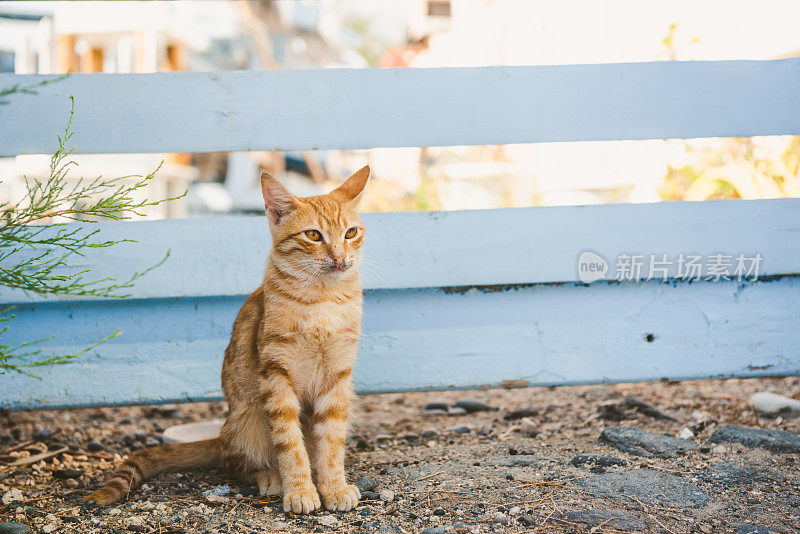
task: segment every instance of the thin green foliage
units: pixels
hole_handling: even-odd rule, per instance
[[[26,195],[17,203],[0,202],[0,286],[45,295],[72,295],[88,297],[121,298],[127,297],[136,280],[165,262],[169,252],[159,262],[120,281],[110,277],[92,278],[90,268],[80,269],[71,266],[70,260],[91,249],[111,247],[131,240],[99,240],[98,229],[90,226],[100,220],[121,220],[143,215],[142,209],[181,197],[174,197],[153,201],[136,199],[136,193],[152,181],[160,166],[146,176],[126,176],[118,178],[71,179],[67,173],[78,164],[69,157],[75,149],[69,144],[74,134],[72,127],[74,100],[70,97],[71,106],[68,123],[62,135],[58,135],[58,149],[51,158],[49,176],[43,180],[25,177]],[[0,311],[0,323],[5,323],[0,330],[0,374],[13,371],[34,376],[26,368],[69,363],[91,349],[120,334],[119,330],[77,353],[37,359],[41,352],[32,347],[53,338],[49,337],[13,346],[3,343],[2,337],[14,318],[9,307]],[[0,92],[0,97],[16,92],[30,94],[35,88],[13,86]],[[66,221],[79,221],[84,224],[67,226]]]

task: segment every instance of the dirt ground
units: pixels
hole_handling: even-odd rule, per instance
[[[336,532],[602,532],[625,531],[662,532],[800,532],[800,455],[708,439],[724,425],[781,430],[798,436],[800,419],[761,418],[747,405],[751,393],[770,390],[800,400],[800,378],[695,381],[477,391],[389,394],[363,397],[347,456],[347,470],[362,489],[362,502],[351,512],[331,514],[322,510],[306,517],[283,513],[279,498],[259,497],[253,490],[212,471],[160,475],[131,493],[128,499],[109,509],[82,505],[82,501],[131,450],[159,444],[163,430],[171,425],[225,417],[224,403],[0,413],[0,522],[19,522],[37,532],[130,532],[187,533]],[[630,427],[657,434],[649,437],[669,448],[674,443],[664,436],[682,434],[697,445],[655,452],[600,441],[601,431],[614,427]],[[67,449],[61,453],[24,466],[12,467],[8,464],[34,455]],[[452,406],[461,398],[474,402],[461,405],[469,411],[487,405],[493,409],[466,413]],[[24,532],[22,525],[0,527],[0,532]],[[606,458],[575,458],[595,454]],[[208,489],[221,495],[203,495]]]

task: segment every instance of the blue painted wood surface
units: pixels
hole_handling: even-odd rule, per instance
[[[428,389],[490,387],[512,380],[529,385],[571,384],[645,380],[797,374],[800,369],[800,280],[793,276],[767,282],[632,283],[550,284],[500,289],[449,289],[374,290],[366,292],[364,327],[355,374],[356,387],[362,393]],[[233,319],[245,297],[175,298],[102,302],[30,304],[19,309],[13,337],[26,339],[57,331],[57,337],[46,345],[46,353],[79,349],[120,327],[124,334],[92,351],[74,364],[41,370],[42,381],[11,374],[0,379],[2,407],[32,408],[213,399],[220,398],[220,366]]]
[[[184,72],[141,74],[79,74],[39,89],[37,96],[9,95],[0,124],[0,155],[52,152],[56,148],[54,132],[63,131],[69,109],[67,96],[75,95],[74,142],[81,153],[158,152],[189,152],[468,145],[539,142],[800,134],[800,58],[770,61],[700,61],[615,64],[411,69],[337,69],[255,72]],[[0,87],[36,82],[41,76],[0,75]]]

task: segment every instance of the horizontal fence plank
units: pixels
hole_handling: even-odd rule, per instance
[[[800,199],[692,202],[436,212],[406,212],[362,214],[367,233],[363,279],[366,289],[391,289],[508,284],[579,282],[578,259],[582,251],[591,250],[605,258],[610,267],[604,279],[615,278],[614,262],[620,254],[669,255],[673,262],[680,253],[710,255],[760,254],[763,259],[759,268],[761,276],[800,272],[800,247],[787,245],[800,239]],[[270,242],[265,216],[156,221],[97,223],[101,239],[135,239],[112,248],[89,250],[84,258],[75,258],[74,269],[92,268],[94,277],[111,276],[122,280],[160,261],[169,249],[172,254],[163,265],[141,278],[131,292],[133,298],[229,296],[249,294],[260,282]],[[43,301],[41,297],[4,288],[0,293],[0,303],[8,304]],[[668,278],[677,276],[677,261],[670,268]],[[77,300],[67,295],[46,300]],[[641,277],[648,276],[646,260]]]
[[[397,69],[201,72],[137,74],[79,74],[38,89],[38,95],[13,94],[0,111],[0,155],[54,152],[57,132],[62,132],[67,120],[70,94],[75,96],[74,143],[80,153],[244,151],[499,144],[542,142],[800,134],[800,58],[770,61],[664,62],[647,63],[516,67]],[[0,88],[34,83],[47,77],[0,74]]]
[[[501,290],[460,290],[428,289],[367,291],[365,301],[364,329],[353,379],[361,393],[516,385],[556,385],[626,381],[793,374],[800,373],[800,278],[786,277],[770,281],[738,282],[581,284],[524,286]],[[231,325],[244,297],[230,297],[140,300],[25,305],[18,310],[9,342],[13,343],[57,332],[56,338],[41,345],[43,356],[79,350],[120,327],[122,335],[90,351],[74,364],[34,370],[43,380],[12,374],[2,377],[1,407],[18,409],[215,399],[220,398],[220,368]]]

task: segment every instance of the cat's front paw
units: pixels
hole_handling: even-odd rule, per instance
[[[325,508],[331,511],[348,511],[355,507],[359,501],[361,495],[359,489],[354,485],[342,485],[328,490],[322,491],[323,499],[325,504]]]
[[[288,488],[284,495],[283,504],[283,508],[285,512],[301,513],[306,514],[320,508],[321,502],[315,487],[310,484],[294,488]]]

